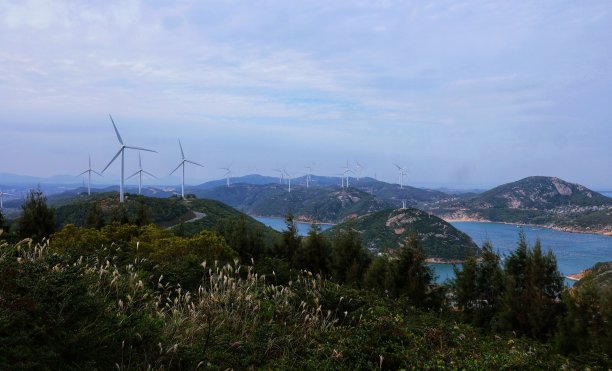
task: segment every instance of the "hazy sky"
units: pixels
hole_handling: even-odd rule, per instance
[[[181,137],[187,156],[206,165],[206,169],[190,168],[188,177],[198,182],[223,176],[221,168],[232,162],[235,175],[256,172],[273,175],[272,168],[283,167],[299,176],[310,163],[318,175],[336,175],[347,160],[362,162],[364,174],[396,182],[395,161],[408,167],[406,183],[416,185],[495,185],[531,175],[553,175],[594,188],[612,187],[612,3],[608,1],[354,1],[48,1],[0,1],[0,171],[43,176],[78,173],[86,168],[89,152],[95,168],[102,169],[119,148],[107,114],[112,113],[126,143],[157,149],[160,154],[143,154],[144,168],[161,176],[169,173],[180,160],[177,138]],[[135,172],[138,158],[134,152],[127,156],[127,173]],[[108,170],[110,179],[119,172],[118,163]]]

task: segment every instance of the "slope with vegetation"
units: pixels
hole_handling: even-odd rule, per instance
[[[246,213],[260,216],[283,217],[289,213],[293,213],[298,220],[309,222],[325,222],[334,223],[339,222],[362,215],[390,207],[389,204],[367,193],[354,188],[342,189],[338,187],[313,187],[309,188],[301,187],[293,188],[289,193],[287,185],[273,184],[264,185],[236,184],[229,187],[220,187],[196,192],[196,196],[218,200]]]
[[[443,218],[453,220],[466,220],[487,221],[535,225],[563,230],[582,232],[601,233],[612,233],[612,199],[604,196],[581,185],[566,182],[554,177],[540,177],[527,178],[497,187],[481,194],[458,197],[452,199],[421,204],[420,207]]]
[[[405,243],[408,236],[415,235],[420,240],[428,257],[443,260],[463,260],[469,256],[478,254],[478,247],[470,237],[443,220],[435,216],[414,208],[406,209],[389,209],[359,217],[346,223],[336,225],[324,233],[332,236],[337,231],[349,228],[358,231],[364,245],[373,252],[382,252],[386,250],[396,250]]]

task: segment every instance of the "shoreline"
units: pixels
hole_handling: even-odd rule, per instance
[[[298,218],[294,218],[294,221],[301,224],[306,224],[310,225],[314,224],[319,225],[327,225],[332,226],[336,225],[335,223],[321,222],[314,222]],[[263,218],[279,220],[284,222],[285,218],[281,217],[271,216],[260,215],[250,214],[246,214],[249,216],[253,218]]]
[[[469,218],[442,218],[443,220],[449,223],[458,222],[475,223],[473,222],[486,223],[512,225],[523,227],[532,227],[553,230],[570,233],[583,234],[588,234],[604,236],[612,237],[612,231],[606,231],[602,230],[594,231],[588,231],[582,230],[563,227],[546,226],[542,225],[531,224],[521,223],[516,223],[496,221],[487,220],[483,219]]]

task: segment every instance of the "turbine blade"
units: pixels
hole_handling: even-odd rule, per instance
[[[138,155],[139,159],[139,169],[142,169],[141,155],[139,151]]]
[[[84,174],[85,174],[91,170],[88,170],[90,169],[86,170],[81,173],[75,176],[80,176]]]
[[[181,152],[182,159],[184,160],[185,158],[184,152],[182,146],[180,139],[178,140],[179,142],[179,144]]]
[[[140,173],[140,170],[138,171],[127,178],[125,179],[128,180],[137,175]]]
[[[116,126],[113,119],[111,115],[109,114],[110,119],[112,123],[117,136],[118,140],[122,145],[124,144]]]
[[[148,175],[156,179],[158,178],[154,175],[146,171],[142,170],[143,173]]]
[[[89,169],[91,169],[91,155],[89,155]]]
[[[92,172],[102,177],[104,176],[100,173],[94,170],[91,170]]]
[[[124,149],[124,147],[122,147],[112,159],[102,171],[103,174],[107,168],[114,162],[117,157],[121,154]]]
[[[123,146],[126,148],[133,149],[141,151],[146,151],[150,152],[157,153],[157,151],[149,149],[143,148],[144,147],[130,146]]]
[[[184,161],[183,161],[168,175],[171,175],[179,169],[184,163]]]
[[[398,168],[398,170],[402,170],[402,168],[398,165],[395,163],[392,164]]]
[[[190,160],[183,160],[186,162],[202,167],[203,167],[205,166],[198,163],[194,162]]]

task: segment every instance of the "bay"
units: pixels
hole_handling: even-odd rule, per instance
[[[612,236],[573,233],[535,227],[496,223],[476,222],[452,222],[453,226],[467,234],[480,246],[487,240],[491,242],[495,251],[503,258],[508,255],[516,248],[520,231],[524,232],[530,245],[534,244],[536,239],[540,239],[544,251],[551,250],[555,254],[560,272],[564,275],[577,273],[592,266],[598,262],[612,260]],[[453,266],[449,264],[432,264],[439,283],[454,277]],[[280,218],[254,217],[259,221],[279,231],[285,230],[285,221]],[[299,234],[306,235],[311,225],[307,223],[297,223]],[[321,229],[325,230],[330,228],[333,224],[321,224]]]

